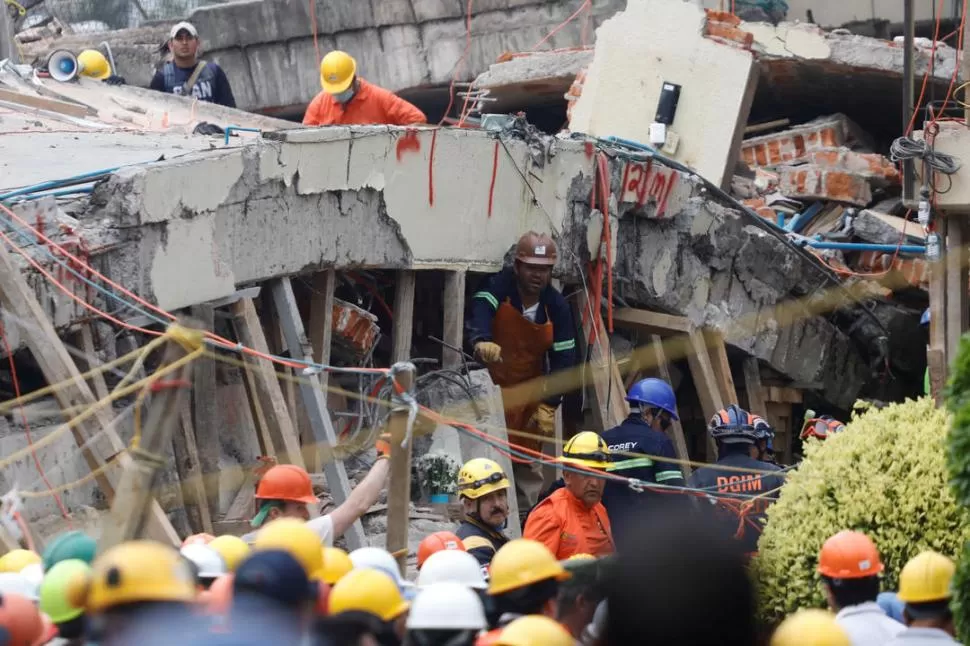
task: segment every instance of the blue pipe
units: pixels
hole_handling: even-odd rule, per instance
[[[114,167],[114,168],[99,170],[62,179],[48,181],[14,190],[0,195],[0,201],[6,200],[15,197],[32,194],[41,191],[55,189],[95,181],[120,169],[120,167]]]
[[[260,129],[244,127],[236,126],[235,125],[226,127],[225,132],[224,145],[228,145],[230,140],[231,133],[235,131],[240,132],[251,132],[260,133],[261,131]]]
[[[45,197],[59,197],[63,196],[94,193],[94,186],[80,186],[82,187],[68,188],[48,192],[34,193],[22,197],[23,201],[28,201],[41,199]]]
[[[927,248],[922,245],[902,245],[840,242],[831,242],[816,240],[808,240],[804,243],[815,249],[820,249],[854,251],[877,251],[891,253],[895,252],[915,254],[925,254]]]

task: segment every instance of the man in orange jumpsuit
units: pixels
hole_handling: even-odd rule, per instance
[[[423,112],[413,105],[389,91],[367,82],[357,75],[357,65],[355,59],[345,52],[333,51],[325,56],[320,66],[321,84],[323,89],[308,106],[302,125],[313,126],[344,125],[410,125],[427,123],[427,119]]]
[[[551,285],[552,270],[557,261],[557,246],[550,236],[531,231],[519,238],[513,266],[491,277],[473,296],[466,328],[466,337],[474,347],[476,355],[484,362],[494,382],[502,388],[507,428],[552,439],[555,428],[555,412],[562,399],[560,394],[546,394],[542,375],[572,368],[576,362],[575,328],[569,306],[562,294]],[[542,484],[541,468],[537,463],[525,464],[514,463],[513,468],[519,509],[523,514],[536,504]],[[509,440],[534,450],[541,448],[539,439],[512,435]]]
[[[584,470],[563,470],[564,487],[556,490],[536,506],[530,513],[522,537],[542,542],[560,561],[577,554],[589,554],[597,557],[612,554],[615,550],[610,524],[605,506],[601,502],[606,480],[593,473],[589,473],[588,469],[607,469],[610,465],[610,453],[605,441],[597,433],[587,431],[576,434],[563,448],[562,463],[582,466]]]

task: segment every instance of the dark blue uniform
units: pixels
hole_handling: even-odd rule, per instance
[[[767,494],[753,502],[753,507],[745,517],[753,522],[743,521],[743,535],[739,539],[744,552],[755,552],[764,522],[766,508],[778,497],[778,490],[784,483],[784,476],[778,466],[752,458],[747,454],[747,445],[743,445],[743,450],[737,449],[725,455],[716,464],[695,471],[688,480],[688,486],[704,490],[710,494],[710,498],[697,498],[702,509],[709,510],[718,523],[729,536],[736,538],[740,520],[736,511],[741,503],[761,494]],[[778,473],[761,474],[754,472],[737,471],[718,467],[728,467]],[[716,504],[717,499],[725,499],[726,505]]]
[[[236,104],[228,79],[222,69],[215,63],[207,62],[197,78],[193,87],[188,88],[189,92],[195,99],[234,108]],[[188,68],[181,68],[172,61],[167,61],[151,80],[150,89],[182,96],[185,91],[185,85],[191,77],[195,70],[195,66]]]
[[[462,541],[466,551],[474,556],[482,567],[489,565],[496,551],[510,540],[504,534],[486,526],[475,518],[466,517],[461,521],[455,533]]]
[[[656,458],[667,458],[676,459],[673,443],[663,432],[654,429],[640,418],[639,413],[634,413],[618,426],[604,432],[602,436],[613,455],[612,473],[644,482],[672,486],[684,486],[683,476],[676,462],[665,462]],[[653,496],[663,494],[639,493],[622,483],[607,480],[603,499],[617,544],[622,545],[636,517]],[[638,454],[644,457],[616,454],[617,452]]]

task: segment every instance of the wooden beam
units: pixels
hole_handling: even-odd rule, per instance
[[[444,316],[443,331],[443,341],[454,348],[462,348],[465,304],[466,278],[466,271],[451,271],[446,273],[443,297],[443,312]],[[443,344],[442,349],[442,368],[457,368],[463,364],[462,354]]]
[[[96,115],[96,111],[87,106],[69,102],[37,96],[5,89],[0,89],[0,101],[14,103],[29,108],[45,110],[80,118]]]
[[[274,304],[290,355],[297,359],[312,360],[312,351],[305,333],[304,327],[289,278],[282,278],[271,282],[271,288]],[[299,386],[313,432],[314,444],[310,448],[313,453],[317,453],[324,447],[331,451],[337,444],[336,434],[331,421],[324,393],[320,387],[319,376],[314,374],[302,376]],[[344,504],[351,491],[343,462],[334,460],[324,464],[324,470],[331,495],[337,505]],[[357,519],[344,535],[350,550],[366,545],[362,524]]]
[[[311,295],[310,300],[308,336],[313,360],[319,364],[328,365],[331,359],[334,299],[334,293],[336,285],[336,270],[330,269],[314,275],[310,282]],[[332,401],[330,394],[329,372],[322,372],[319,376],[321,386],[327,394],[328,411]],[[305,412],[308,406],[304,405],[298,420],[298,425],[301,429],[301,434],[311,426]],[[316,471],[320,468],[319,464],[314,464]],[[319,455],[318,451],[312,455]]]
[[[406,573],[406,549],[408,545],[409,505],[410,501],[412,441],[403,447],[407,421],[407,409],[393,412],[388,424],[391,448],[386,547],[391,554],[405,548],[405,554],[397,558],[402,576]],[[398,363],[410,360],[413,332],[413,316],[416,280],[415,272],[411,270],[402,270],[398,272],[393,311],[394,315],[392,337],[392,362]],[[399,377],[402,386],[410,390],[413,386],[414,373],[408,371]]]
[[[722,402],[729,403],[738,403],[738,398],[726,350],[726,346],[723,336],[720,331],[712,329],[705,329],[704,334],[709,351],[711,363],[721,395]]]
[[[749,412],[763,417],[767,420],[767,411],[766,404],[768,400],[766,391],[762,385],[759,366],[757,357],[749,357],[743,360],[742,368],[745,384],[745,390],[747,395]]]
[[[247,398],[252,416],[257,432],[257,439],[261,456],[267,456],[276,455],[268,422],[264,412],[257,387],[255,374],[259,369],[253,359],[247,355],[243,355],[242,359],[248,366],[241,370]]]
[[[210,518],[218,515],[220,495],[220,479],[218,475],[220,468],[221,443],[219,438],[218,387],[215,361],[207,356],[194,361],[195,369],[193,377],[192,404],[192,426],[194,430],[197,449],[198,464],[202,474],[209,476],[204,478],[205,501],[208,506]],[[215,314],[213,307],[204,304],[190,307],[192,317],[205,330],[214,331]]]
[[[687,356],[689,366],[705,418],[714,414],[724,407],[714,370],[711,364],[709,354],[703,334],[696,330],[688,336],[689,349]],[[717,458],[716,442],[707,433],[707,462],[714,462]]]
[[[0,301],[14,316],[28,348],[43,373],[48,384],[66,384],[53,393],[61,409],[82,410],[93,405],[97,400],[57,335],[46,313],[4,246],[0,245]],[[113,501],[118,475],[116,469],[103,470],[109,457],[118,455],[119,466],[125,467],[132,462],[113,424],[114,416],[109,406],[100,409],[89,419],[74,426],[71,431],[75,441],[90,469],[99,474],[94,478],[102,492],[109,501]],[[149,536],[155,540],[178,544],[180,539],[157,501],[152,501],[147,529]],[[94,438],[103,432],[108,447],[102,452]]]
[[[690,320],[685,317],[672,315],[635,308],[620,308],[614,311],[613,320],[616,326],[634,329],[650,334],[665,336],[684,334],[692,332],[694,327]]]
[[[271,447],[280,463],[288,463],[305,467],[298,436],[286,405],[278,377],[273,363],[266,359],[253,358],[255,370],[254,377],[254,384],[258,400],[267,423],[272,442]],[[270,351],[252,299],[244,297],[232,305],[233,322],[237,338],[241,343],[264,354]]]
[[[80,324],[77,336],[77,342],[80,349],[84,356],[83,363],[77,367],[85,372],[100,366],[97,355],[90,321],[85,321]],[[110,395],[104,377],[104,373],[98,373],[89,378],[93,390],[98,399],[105,399]]]
[[[593,407],[593,416],[600,432],[610,429],[621,423],[629,413],[629,408],[625,400],[624,383],[610,345],[609,336],[600,319],[590,310],[585,292],[579,292],[575,298],[575,314],[582,323],[583,337],[578,347],[589,350],[581,355],[590,357],[586,367],[592,383]]]
[[[680,467],[685,479],[689,477],[692,471],[689,463],[690,458],[682,426],[680,420],[673,420],[669,432],[673,442],[676,455],[683,462]],[[668,383],[672,384],[662,339],[660,335],[651,335],[651,348],[659,377]]]
[[[793,435],[801,430],[800,422],[794,418],[791,404],[768,401],[766,405],[766,419],[775,431],[776,435],[774,442],[777,460],[782,464],[791,464],[793,459]]]
[[[945,384],[947,374],[948,359],[947,352],[947,325],[946,321],[947,303],[947,283],[946,279],[947,263],[942,260],[930,262],[929,300],[930,316],[930,349],[938,355],[928,362],[931,373],[931,383]],[[933,220],[941,240],[941,245],[945,245],[947,230],[947,218],[942,216]]]
[[[801,391],[794,388],[786,387],[771,386],[766,388],[765,396],[766,402],[790,403],[788,404],[802,403],[803,399],[803,395]]]
[[[174,432],[172,439],[174,453],[184,504],[192,531],[213,534],[212,519],[207,499],[203,470],[200,461],[190,406],[187,397],[179,409],[180,428]],[[218,472],[209,474],[211,478],[217,479]]]

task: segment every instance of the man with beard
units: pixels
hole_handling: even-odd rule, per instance
[[[497,550],[510,540],[503,532],[509,512],[508,501],[508,490],[510,485],[507,477],[497,463],[485,458],[477,458],[469,461],[460,469],[458,481],[458,492],[463,508],[463,518],[455,534],[462,539],[465,550],[474,556],[483,567],[488,566]]]
[[[522,537],[543,543],[561,561],[577,554],[588,554],[594,556],[602,556],[613,553],[615,549],[610,523],[602,499],[605,481],[595,470],[607,469],[611,466],[609,449],[602,437],[592,431],[584,431],[576,435],[565,444],[561,460],[565,465],[563,473],[564,487],[555,491],[535,507],[529,515]]]

